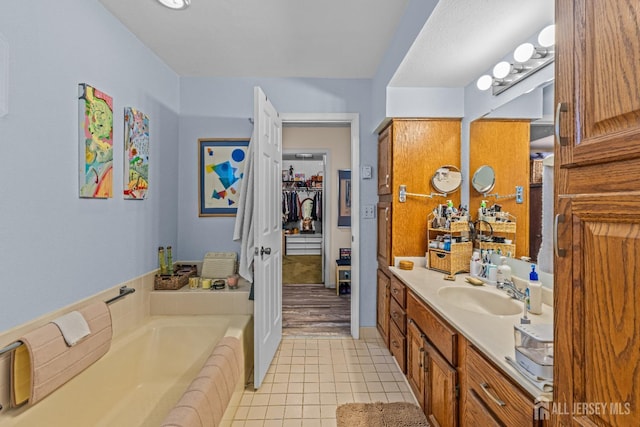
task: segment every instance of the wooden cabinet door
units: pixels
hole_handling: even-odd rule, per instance
[[[391,218],[392,214],[390,202],[379,202],[377,206],[377,223],[378,227],[377,240],[377,259],[380,264],[384,266],[388,266],[391,265]]]
[[[639,157],[638,142],[640,138],[640,98],[638,94],[640,83],[640,37],[638,31],[640,20],[640,5],[637,0],[612,0],[604,1],[582,0],[556,0],[557,43],[556,102],[567,104],[566,112],[557,112],[560,122],[560,135],[564,136],[567,146],[561,150],[561,165],[579,165],[610,162],[616,160],[630,161]]]
[[[427,342],[425,342],[426,354],[426,373],[425,396],[425,404],[424,409],[430,424],[433,426],[448,427],[453,427],[457,426],[458,416],[458,393],[457,370],[453,367],[440,355],[436,349]]]
[[[392,193],[392,129],[393,127],[391,123],[389,126],[380,133],[378,140],[378,195],[386,195]]]
[[[556,420],[564,424],[610,426],[640,426],[640,192],[624,193],[567,196],[560,199],[559,206],[566,219],[559,226],[558,246],[567,251],[566,256],[557,258],[559,288],[556,292],[555,319],[556,330],[554,382],[557,386],[553,400],[572,409],[577,402],[606,403],[607,407],[599,413],[557,414]]]
[[[408,319],[406,339],[407,341],[407,371],[406,373],[408,382],[420,406],[424,409],[425,381],[425,336],[420,330],[412,319]]]
[[[389,346],[389,310],[390,288],[390,279],[381,269],[377,269],[377,327],[387,347]]]

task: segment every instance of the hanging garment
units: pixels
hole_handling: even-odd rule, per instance
[[[245,166],[244,176],[242,180],[234,229],[233,240],[240,241],[240,249],[239,274],[253,284],[253,272],[254,252],[255,244],[253,231],[254,195],[253,175],[254,173],[253,134],[247,149],[247,162]]]

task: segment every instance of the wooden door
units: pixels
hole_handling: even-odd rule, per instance
[[[390,125],[380,133],[378,140],[378,195],[387,195],[392,193],[392,175],[391,177],[392,169],[392,125]]]
[[[566,137],[567,149],[561,151],[561,165],[576,165],[608,162],[618,160],[630,161],[639,157],[638,142],[640,138],[640,98],[638,94],[640,82],[640,3],[636,0],[594,1],[590,0],[557,0],[557,50],[558,66],[556,80],[557,102],[567,105],[566,112],[557,112],[561,124],[560,135]]]
[[[425,341],[426,357],[426,367],[425,402],[424,409],[431,426],[450,427],[457,426],[458,416],[458,395],[457,370],[448,363],[438,352],[432,345]]]
[[[385,343],[388,349],[389,343],[389,319],[390,279],[381,269],[377,269],[377,328]]]
[[[407,343],[407,371],[406,373],[408,382],[420,406],[424,408],[425,367],[425,336],[420,330],[412,319],[409,319],[407,326],[407,333],[406,337]]]
[[[573,402],[589,402],[607,404],[599,413],[576,413],[572,409],[568,415],[557,417],[564,423],[578,425],[621,426],[640,426],[640,191],[626,194],[564,196],[560,202],[565,221],[559,224],[559,248],[568,250],[566,256],[558,259],[561,270],[569,270],[570,287],[563,287],[561,294],[556,297],[556,354],[560,353],[554,373],[555,381],[558,386],[556,400],[570,408],[574,408]]]
[[[391,222],[392,214],[390,202],[379,202],[377,206],[377,226],[378,230],[377,235],[377,260],[381,266],[389,266],[391,263]]]

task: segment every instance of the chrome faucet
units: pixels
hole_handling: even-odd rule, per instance
[[[497,288],[504,290],[510,297],[515,299],[519,301],[524,301],[526,297],[526,292],[521,291],[517,288],[513,282],[507,280],[497,284]]]

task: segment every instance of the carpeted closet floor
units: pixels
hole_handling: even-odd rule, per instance
[[[283,258],[282,272],[283,284],[318,284],[322,283],[322,255],[285,255]]]

